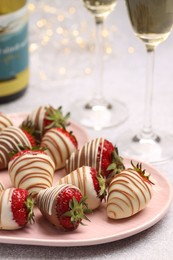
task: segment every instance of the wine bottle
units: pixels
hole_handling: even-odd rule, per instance
[[[23,95],[28,85],[29,79],[29,65],[28,42],[28,19],[27,0],[0,0],[0,103],[3,103],[15,100],[17,98]]]

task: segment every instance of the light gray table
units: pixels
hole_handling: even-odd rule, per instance
[[[30,66],[31,70],[31,77],[29,86],[25,95],[21,98],[11,103],[0,105],[0,111],[7,113],[30,111],[37,106],[44,104],[51,104],[55,106],[63,105],[64,110],[68,111],[69,105],[75,100],[83,97],[83,93],[87,93],[88,97],[92,95],[92,89],[94,85],[93,74],[84,73],[84,68],[90,68],[91,72],[94,70],[93,63],[93,53],[79,47],[74,43],[72,35],[68,34],[70,41],[67,45],[72,47],[72,51],[68,57],[64,56],[64,60],[62,49],[64,45],[57,41],[58,48],[56,48],[56,39],[50,41],[46,46],[31,52]],[[105,55],[105,63],[104,86],[110,90],[108,94],[106,90],[107,97],[114,95],[115,98],[120,99],[128,106],[129,116],[128,120],[123,124],[117,127],[97,132],[90,129],[86,129],[92,138],[103,136],[115,143],[122,131],[132,128],[137,129],[142,123],[145,79],[145,62],[146,56],[144,47],[140,41],[134,36],[128,19],[123,0],[119,0],[116,10],[108,17],[105,25],[110,34],[105,40],[106,46],[111,47],[112,51],[111,55]],[[0,244],[0,259],[113,259],[127,259],[136,260],[141,259],[156,260],[167,260],[172,259],[173,251],[173,206],[171,206],[165,217],[155,225],[147,230],[128,238],[110,243],[92,246],[80,247],[47,247],[24,245]],[[155,86],[153,108],[153,124],[155,129],[165,129],[173,134],[173,92],[172,88],[173,82],[173,69],[172,65],[173,57],[173,34],[163,43],[159,47],[156,54],[155,79]],[[77,15],[68,17],[66,12],[66,18],[68,33],[78,29],[80,23],[80,33],[88,46],[92,46],[93,42],[92,36],[93,24],[91,17],[84,9],[80,3],[67,0],[63,8],[76,7]],[[172,183],[173,181],[173,159],[163,164],[158,164],[155,167],[162,171],[165,177]],[[40,19],[40,14],[35,13],[31,15],[32,22],[31,25],[31,43],[39,39],[38,28],[34,27],[34,21]],[[132,47],[133,53],[128,53],[129,47]],[[64,75],[64,65],[68,69]]]

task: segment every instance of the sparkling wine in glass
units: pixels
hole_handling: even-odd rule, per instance
[[[112,100],[108,101],[105,97],[103,93],[103,40],[102,33],[104,22],[107,17],[114,9],[116,5],[117,1],[115,0],[83,0],[84,5],[89,12],[94,16],[95,24],[95,71],[96,79],[94,87],[94,94],[92,100],[83,100],[77,101],[72,105],[71,112],[72,117],[83,125],[87,127],[94,128],[92,129],[98,130],[109,127],[118,125],[122,123],[126,120],[127,116],[127,111],[126,107],[123,103],[118,100]]]
[[[155,50],[157,46],[165,40],[166,40],[170,33],[173,25],[173,0],[125,0],[131,24],[135,34],[145,45],[148,59],[147,60],[147,69],[146,88],[145,109],[143,126],[141,130],[136,135],[132,135],[129,131],[120,136],[117,140],[117,144],[121,152],[124,156],[128,156],[133,157],[153,163],[161,162],[171,158],[173,155],[173,136],[168,133],[164,132],[157,133],[153,130],[152,121],[152,113],[153,91],[153,79],[154,57]]]

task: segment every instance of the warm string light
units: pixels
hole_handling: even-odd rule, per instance
[[[36,8],[35,4],[34,4],[30,2],[29,4],[28,2],[28,8],[29,12],[34,12]]]
[[[135,48],[131,46],[128,47],[128,52],[129,54],[133,54],[135,52]]]
[[[92,53],[94,52],[94,45],[91,39],[90,44],[86,38],[86,32],[89,33],[87,21],[83,18],[78,22],[76,21],[77,13],[77,8],[73,6],[66,9],[59,8],[48,4],[37,4],[30,2],[28,5],[28,9],[32,17],[35,13],[35,17],[37,17],[37,20],[33,19],[35,22],[35,27],[34,32],[36,35],[36,40],[30,43],[30,47],[29,49],[31,53],[37,52],[40,47],[45,47],[49,44],[52,44],[53,40],[62,49],[62,53],[67,56],[73,55],[74,48],[77,48],[78,51],[86,51]],[[102,36],[104,40],[104,52],[106,56],[112,55],[113,51],[111,40],[109,40],[113,34],[117,32],[117,27],[111,24],[109,28],[104,28],[102,32]],[[68,73],[68,69],[65,61],[61,63],[56,70],[59,75],[62,76],[66,75]],[[91,67],[87,65],[83,68],[83,72],[86,76],[92,74],[92,65]],[[46,80],[47,76],[42,70],[39,75],[41,80]],[[129,54],[133,54],[135,50],[130,45],[127,51]],[[92,34],[92,27],[90,30],[90,37]],[[34,26],[32,21],[32,27]]]

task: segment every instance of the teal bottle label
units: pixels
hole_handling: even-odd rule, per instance
[[[26,6],[16,12],[5,15],[0,16],[0,81],[8,80],[10,79],[14,79],[16,75],[24,70],[28,67],[28,19],[27,10]]]

